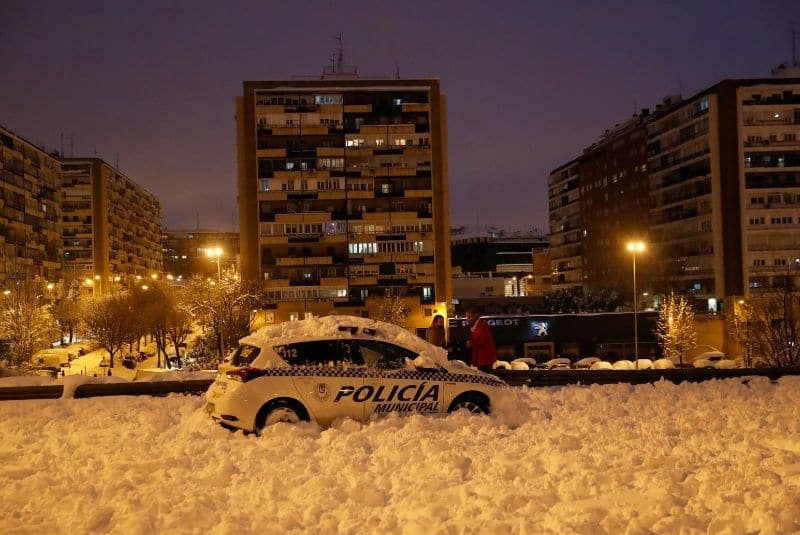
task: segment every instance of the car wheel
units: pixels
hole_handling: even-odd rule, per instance
[[[256,431],[261,431],[264,427],[281,422],[293,424],[309,420],[308,414],[300,404],[291,400],[276,400],[265,405],[259,412],[256,421]]]
[[[489,404],[488,400],[478,396],[465,396],[456,399],[449,407],[448,412],[453,412],[464,409],[473,414],[489,414]]]

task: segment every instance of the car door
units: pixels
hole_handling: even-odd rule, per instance
[[[421,371],[408,364],[418,355],[402,347],[386,342],[375,340],[359,340],[359,347],[366,369],[363,395],[358,397],[364,400],[365,420],[376,414],[396,412],[403,414],[422,413],[439,413],[445,410],[443,401],[444,391],[443,374],[436,371]]]
[[[364,380],[361,374],[356,372],[361,369],[360,356],[353,349],[350,340],[318,340],[288,344],[274,348],[278,353],[291,367],[290,375],[300,398],[315,420],[322,425],[329,425],[334,419],[347,417],[362,420],[364,416],[364,404],[356,400],[356,394],[363,385]]]

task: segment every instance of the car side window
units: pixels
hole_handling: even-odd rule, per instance
[[[238,347],[233,356],[232,363],[235,366],[246,366],[250,365],[260,352],[260,347],[242,344]]]
[[[316,341],[301,342],[279,346],[275,348],[279,356],[294,366],[328,366],[351,365],[363,365],[364,361],[360,353],[350,340],[322,340]]]
[[[389,343],[373,340],[359,340],[360,352],[367,367],[381,369],[397,369],[405,367],[406,359],[414,360],[418,355],[415,353],[404,348]]]

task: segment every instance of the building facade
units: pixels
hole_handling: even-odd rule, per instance
[[[580,263],[585,288],[591,288],[605,280],[612,286],[617,262],[630,261],[621,243],[614,243],[608,231],[620,238],[642,233],[648,245],[637,267],[640,288],[658,293],[675,292],[706,303],[710,312],[721,311],[723,301],[782,285],[800,273],[800,81],[799,72],[789,76],[754,79],[725,80],[685,100],[671,96],[644,118],[609,141],[612,151],[604,156],[596,153],[604,144],[588,148],[584,155],[553,171],[550,176],[550,215],[554,289],[578,278],[567,279],[568,269]],[[580,186],[578,194],[580,210],[566,211],[574,201],[569,195],[571,175]],[[618,251],[619,261],[602,252],[608,243]],[[606,198],[606,181],[620,191]],[[642,158],[642,132],[646,131],[646,158]],[[569,235],[571,217],[578,230]],[[577,235],[578,247],[568,237]],[[606,211],[619,217],[606,219]],[[625,201],[623,190],[632,195]]]
[[[581,244],[583,287],[590,292],[606,290],[630,296],[632,292],[631,278],[632,260],[626,249],[627,242],[647,239],[649,216],[647,137],[646,126],[650,116],[646,108],[626,122],[606,131],[598,142],[584,150],[579,162],[580,206],[582,229],[580,233]],[[643,280],[649,276],[651,266],[649,262],[640,262],[637,267]]]
[[[742,206],[744,295],[767,288],[778,288],[784,286],[787,277],[797,278],[800,267],[800,72],[796,72],[797,79],[771,79],[770,83],[758,82],[737,88],[738,125],[739,129],[738,160],[744,164],[739,167],[739,192]]]
[[[216,277],[218,273],[218,267],[216,259],[208,256],[206,252],[210,249],[221,248],[219,267],[221,271],[238,267],[239,243],[239,233],[210,230],[194,229],[196,230],[165,230],[162,236],[164,272],[175,276],[188,277],[195,275],[207,277]]]
[[[7,285],[10,281],[39,279],[54,282],[61,278],[61,187],[59,179],[60,163],[57,155],[51,155],[7,129],[0,127],[0,208],[0,250],[2,254],[0,265],[0,284]]]
[[[93,287],[95,293],[106,293],[112,291],[116,284],[132,276],[145,276],[162,271],[161,224],[162,220],[160,203],[156,197],[134,182],[118,169],[99,158],[67,158],[62,161],[62,203],[64,266],[66,276],[83,279]]]
[[[577,158],[552,171],[548,178],[548,196],[550,231],[550,256],[552,268],[551,285],[553,290],[562,290],[583,285],[583,264],[582,241],[583,226],[580,199],[580,177],[579,166],[580,162]]]
[[[245,279],[261,281],[266,286],[271,306],[265,321],[280,321],[337,312],[375,317],[387,297],[400,297],[411,311],[408,326],[428,326],[432,314],[445,312],[451,298],[450,281],[448,189],[445,98],[437,80],[364,79],[342,75],[313,80],[245,82],[243,96],[237,98],[241,271]]]

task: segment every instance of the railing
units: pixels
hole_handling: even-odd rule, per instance
[[[784,376],[800,376],[800,367],[760,368],[714,369],[693,368],[658,370],[527,370],[523,371],[498,369],[491,372],[512,387],[526,386],[533,387],[603,384],[651,384],[666,380],[678,384],[684,382],[699,382],[711,380],[737,379],[747,384],[753,377],[765,377],[774,382]],[[74,398],[132,395],[165,396],[172,393],[203,395],[213,383],[213,379],[190,379],[192,380],[113,383],[88,383],[77,386],[74,392]],[[64,392],[63,384],[20,387],[0,387],[0,400],[54,399],[62,397]],[[349,306],[364,306],[364,301],[341,301],[333,299],[334,307]]]

